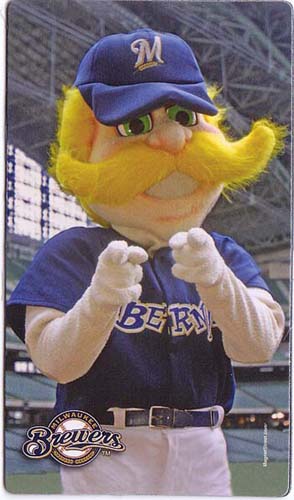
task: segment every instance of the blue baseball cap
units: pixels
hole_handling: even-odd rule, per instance
[[[93,111],[98,121],[107,125],[116,125],[130,119],[147,113],[164,105],[176,104],[207,115],[217,115],[217,110],[207,93],[205,83],[199,66],[192,50],[184,40],[174,34],[158,32],[145,28],[126,34],[117,34],[104,37],[89,49],[80,64],[74,84],[80,91],[83,97]]]

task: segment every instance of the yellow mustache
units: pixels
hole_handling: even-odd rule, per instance
[[[200,182],[214,184],[224,184],[228,187],[241,187],[255,180],[265,169],[274,152],[281,147],[281,140],[280,136],[283,132],[280,127],[264,120],[260,120],[255,123],[250,133],[242,139],[235,141],[230,141],[221,134],[213,134],[205,132],[196,133],[191,141],[179,156],[180,170]]]
[[[133,144],[124,149],[107,159],[98,163],[86,163],[75,159],[68,153],[63,151],[58,154],[55,175],[62,188],[79,198],[81,202],[105,204],[111,206],[117,206],[126,203],[147,190],[153,185],[164,179],[173,171],[177,170],[190,176],[198,182],[214,185],[224,184],[231,189],[243,186],[256,179],[265,168],[273,153],[281,149],[282,137],[282,129],[263,119],[255,123],[251,132],[245,137],[236,141],[229,141],[221,134],[215,134],[207,132],[194,132],[191,140],[180,154],[174,155],[161,150],[156,150],[144,144]]]

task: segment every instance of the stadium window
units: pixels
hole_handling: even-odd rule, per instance
[[[83,225],[87,226],[87,216],[76,202],[74,198],[62,192],[54,179],[48,177],[42,166],[27,156],[19,149],[9,145],[8,148],[8,170],[10,174],[7,178],[7,217],[8,231],[22,236],[26,236],[39,241],[53,236],[59,232],[70,227]],[[48,184],[45,182],[48,178]]]

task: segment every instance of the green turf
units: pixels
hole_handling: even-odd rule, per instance
[[[288,488],[288,462],[269,462],[267,467],[263,467],[262,463],[255,463],[231,463],[230,467],[232,475],[233,496],[263,496],[268,497],[272,496],[276,497],[286,495]],[[11,493],[36,494],[56,494],[61,493],[61,487],[59,474],[55,473],[46,473],[42,474],[35,474],[31,475],[25,474],[18,474],[6,476],[6,490]]]
[[[272,496],[277,497],[285,495],[288,489],[288,462],[268,462],[267,467],[263,467],[263,463],[254,462],[250,463],[230,463],[230,467],[232,479],[233,496],[261,496],[268,497]]]
[[[61,493],[61,487],[60,478],[58,473],[45,473],[41,474],[23,474],[7,475],[5,484],[6,490],[10,493],[35,494],[56,494]]]

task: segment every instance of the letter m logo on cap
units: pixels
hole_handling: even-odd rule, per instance
[[[132,42],[131,47],[132,52],[138,55],[134,68],[142,71],[149,67],[156,66],[159,64],[165,64],[161,57],[162,47],[161,40],[160,36],[155,36],[152,49],[148,40],[143,38],[138,39]]]

